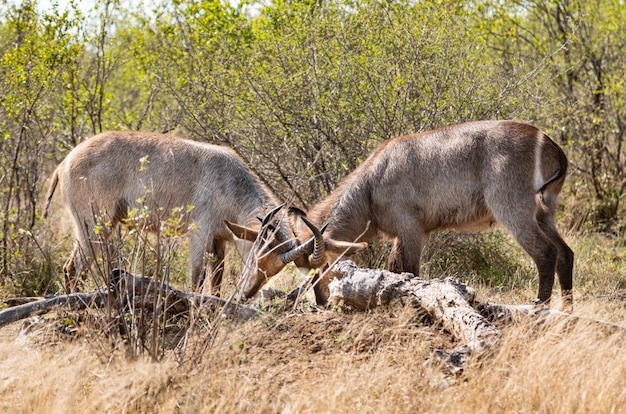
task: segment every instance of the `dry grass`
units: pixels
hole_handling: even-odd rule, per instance
[[[425,364],[434,348],[454,346],[445,334],[432,327],[421,325],[408,310],[397,309],[364,314],[347,314],[328,312],[271,316],[243,324],[223,323],[213,346],[199,358],[181,365],[172,360],[155,363],[128,360],[114,351],[106,356],[101,345],[87,340],[35,342],[33,338],[9,342],[6,331],[0,345],[0,412],[285,412],[333,412],[344,413],[393,412],[566,412],[602,413],[621,412],[626,405],[626,336],[622,333],[606,334],[591,324],[538,326],[529,324],[502,327],[505,340],[497,353],[473,364],[460,376],[447,378],[436,362]],[[616,308],[623,312],[624,301],[604,300],[603,309]],[[581,310],[590,313],[585,304]]]
[[[431,357],[434,349],[456,347],[447,334],[421,320],[408,309],[388,309],[365,314],[347,314],[335,312],[295,312],[277,308],[259,320],[238,324],[224,320],[212,321],[213,340],[205,352],[195,353],[210,338],[206,330],[190,338],[187,361],[181,364],[174,348],[161,363],[126,359],[121,345],[113,351],[107,340],[93,338],[87,328],[70,337],[57,331],[64,318],[56,316],[29,335],[17,335],[19,323],[0,329],[0,412],[161,412],[358,413],[471,412],[620,413],[626,406],[626,333],[607,334],[593,324],[580,323],[573,326],[556,323],[542,326],[527,324],[500,326],[504,337],[498,352],[470,365],[462,374],[450,378]],[[626,328],[625,249],[619,240],[597,236],[567,238],[576,253],[576,315],[608,321]],[[490,248],[504,250],[508,268],[515,276],[501,279],[501,268],[482,282],[477,274],[463,276],[477,288],[479,299],[505,303],[526,303],[535,296],[536,280],[526,277],[527,261],[506,242],[487,238],[485,242],[488,262],[499,255]],[[481,254],[447,241],[450,250],[463,253],[463,259],[472,263],[485,261]],[[278,286],[296,283],[292,273],[274,283]],[[444,273],[461,275],[460,267],[446,268]]]

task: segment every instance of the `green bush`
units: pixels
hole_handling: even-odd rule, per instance
[[[230,145],[282,200],[305,209],[326,195],[384,139],[462,121],[492,118],[512,118],[533,123],[547,131],[567,151],[571,165],[563,196],[562,225],[566,230],[608,232],[623,239],[625,178],[624,78],[626,35],[626,4],[612,2],[550,1],[477,2],[356,0],[243,2],[236,6],[218,1],[162,0],[153,6],[126,5],[112,0],[98,3],[92,11],[82,12],[72,2],[67,9],[38,10],[35,0],[0,6],[0,279],[19,291],[40,292],[56,278],[63,258],[45,242],[50,224],[39,222],[39,212],[47,177],[58,162],[80,141],[105,129],[138,129],[174,132],[194,139]],[[383,245],[373,253],[372,264],[384,262]]]

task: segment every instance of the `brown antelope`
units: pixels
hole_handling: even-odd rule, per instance
[[[538,303],[547,303],[551,296],[555,271],[558,276],[565,305],[571,303],[572,277],[574,254],[558,233],[555,224],[555,211],[558,197],[566,176],[568,162],[563,150],[543,132],[533,126],[512,121],[483,121],[450,126],[414,135],[398,137],[381,143],[365,161],[344,179],[329,196],[310,209],[308,219],[316,226],[329,223],[324,235],[326,246],[334,246],[338,240],[346,242],[366,242],[381,234],[394,241],[388,264],[390,271],[418,274],[422,249],[429,233],[441,229],[473,230],[499,223],[509,230],[521,246],[534,259],[539,275]],[[342,250],[334,247],[326,251],[321,250],[311,257],[307,254],[294,260],[298,266],[318,268],[334,261]],[[308,238],[316,228],[298,223],[293,229],[300,239]],[[322,277],[319,282],[318,301],[324,302],[328,296],[327,285],[331,276]],[[346,243],[354,250],[358,250],[360,244]],[[306,242],[308,253],[312,252],[312,245]]]
[[[193,286],[198,289],[203,285],[206,272],[211,270],[211,264],[206,259],[205,254],[212,254],[217,267],[212,269],[210,284],[212,293],[218,293],[222,277],[225,242],[234,241],[233,234],[239,238],[235,243],[243,259],[253,258],[247,283],[243,289],[243,296],[249,297],[259,289],[260,285],[301,254],[302,248],[292,251],[296,247],[292,240],[288,220],[279,218],[277,225],[270,224],[278,209],[276,200],[231,149],[155,133],[135,132],[105,132],[83,142],[71,151],[53,173],[43,217],[47,216],[53,194],[58,184],[67,209],[72,216],[75,248],[63,267],[67,291],[74,291],[78,275],[84,275],[98,250],[97,222],[110,223],[111,229],[127,218],[129,210],[147,208],[149,214],[143,221],[142,228],[157,230],[161,221],[166,220],[174,209],[193,207],[184,217],[183,226],[190,229],[190,266]],[[259,216],[265,217],[262,227],[258,220]],[[269,224],[274,232],[266,231]]]

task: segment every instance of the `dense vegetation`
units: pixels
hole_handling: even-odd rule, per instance
[[[326,194],[380,142],[386,138],[468,120],[506,118],[530,122],[545,130],[566,149],[572,167],[563,195],[562,229],[587,234],[600,231],[622,240],[624,227],[626,95],[626,3],[607,0],[456,1],[368,0],[277,0],[228,4],[217,1],[157,0],[130,6],[122,1],[106,0],[85,13],[72,1],[68,7],[39,8],[35,1],[0,1],[0,283],[14,293],[41,293],[53,290],[69,241],[60,249],[51,237],[54,227],[40,221],[41,204],[47,178],[57,163],[81,140],[107,129],[124,129],[169,132],[233,147],[281,199],[305,209]]]
[[[438,350],[458,347],[443,329],[412,310],[393,307],[360,314],[318,309],[309,302],[271,301],[262,317],[239,325],[203,308],[167,319],[158,294],[151,307],[136,311],[133,297],[103,309],[80,312],[65,309],[0,328],[0,410],[20,413],[69,411],[142,412],[618,412],[626,406],[624,336],[626,284],[625,193],[626,135],[626,2],[619,0],[430,0],[246,0],[229,2],[190,0],[99,1],[89,10],[75,0],[44,8],[35,0],[0,0],[0,308],[7,297],[53,293],[61,288],[61,268],[73,242],[57,200],[52,219],[41,220],[42,202],[51,171],[76,144],[99,132],[112,129],[167,132],[233,147],[281,200],[306,209],[326,194],[383,139],[470,120],[502,118],[530,122],[545,130],[567,152],[571,167],[563,193],[558,226],[575,253],[575,314],[580,323],[501,323],[502,339],[497,351],[469,361],[463,372],[447,376],[434,357]],[[502,303],[527,303],[536,295],[537,278],[533,263],[505,233],[496,231],[470,235],[444,233],[431,239],[424,252],[424,273],[429,277],[453,276],[476,288],[478,300]],[[164,225],[173,236],[156,242],[130,230],[109,244],[134,270],[178,284],[185,274],[184,240],[174,217]],[[381,242],[360,257],[370,266],[383,267],[387,251]],[[271,283],[288,291],[302,280],[289,267]],[[112,254],[99,263],[89,283],[101,286],[115,258]],[[588,321],[598,319],[616,324],[612,327]],[[239,276],[235,259],[230,277]]]

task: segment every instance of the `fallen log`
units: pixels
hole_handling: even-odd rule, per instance
[[[166,304],[168,312],[188,312],[193,308],[207,307],[213,311],[219,310],[228,317],[239,320],[247,320],[259,315],[259,310],[253,307],[240,304],[214,296],[183,291],[148,277],[136,276],[119,269],[111,271],[110,288],[90,292],[53,296],[32,301],[0,311],[0,327],[33,315],[45,314],[60,307],[64,307],[74,310],[83,310],[87,308],[101,308],[116,301],[121,303],[132,304],[136,307],[146,307],[153,306],[155,295],[159,295]]]
[[[5,301],[5,305],[6,303],[7,307],[12,307],[40,300],[45,299],[45,297],[19,297],[15,298],[7,298]],[[47,296],[50,297],[52,296]]]
[[[92,304],[97,307],[101,307],[107,301],[104,301],[104,295],[99,292],[94,292],[90,293],[77,293],[66,295],[54,296],[43,298],[5,309],[0,312],[0,327],[4,326],[19,320],[35,315],[45,314],[58,307],[67,307],[74,310],[82,310],[88,307]]]
[[[384,270],[372,269],[360,269],[352,261],[343,261],[334,265],[331,270],[337,277],[329,284],[331,304],[347,306],[362,311],[380,306],[385,306],[396,300],[427,312],[433,321],[442,325],[462,345],[452,350],[435,349],[435,355],[449,371],[454,372],[461,370],[470,356],[497,349],[500,337],[500,331],[470,305],[474,302],[476,292],[452,278],[426,281],[409,273],[396,274]]]
[[[334,265],[330,270],[336,277],[329,285],[330,293],[329,302],[334,305],[347,306],[358,311],[364,311],[381,306],[388,306],[395,301],[408,305],[427,313],[434,324],[440,324],[460,345],[454,349],[438,349],[433,353],[452,373],[461,370],[471,355],[483,355],[498,348],[500,340],[500,331],[492,322],[508,322],[526,319],[542,323],[554,320],[563,320],[569,323],[586,322],[600,324],[607,333],[618,331],[626,333],[626,329],[617,325],[582,318],[544,306],[528,305],[502,305],[476,302],[474,290],[452,278],[425,280],[408,273],[396,274],[383,270],[358,268],[352,261],[343,261]],[[76,311],[92,307],[101,308],[114,303],[130,308],[154,309],[154,304],[161,300],[164,311],[171,316],[205,306],[214,311],[218,310],[228,317],[244,321],[262,314],[258,307],[242,305],[213,296],[183,291],[151,278],[138,276],[116,269],[110,274],[110,287],[93,292],[54,296],[26,303],[0,311],[0,327],[32,315],[46,313],[62,305]],[[276,297],[285,297],[287,301],[294,301],[305,288],[301,286],[288,295],[270,290],[261,292],[265,301],[270,302]]]
[[[475,302],[475,291],[452,278],[425,280],[408,273],[396,274],[384,270],[359,268],[351,261],[337,262],[329,271],[336,277],[328,286],[330,291],[329,304],[336,306],[347,306],[360,312],[380,306],[388,306],[395,300],[426,312],[434,323],[440,323],[462,345],[452,350],[435,350],[435,354],[451,372],[460,371],[470,355],[498,349],[500,335],[500,331],[492,322],[513,322],[525,320],[540,324],[560,321],[568,326],[578,323],[588,323],[608,335],[618,332],[626,333],[625,327],[598,320],[580,317],[542,305],[507,305]]]
[[[202,307],[207,307],[212,311],[221,311],[228,317],[243,321],[259,316],[260,311],[252,306],[239,304],[231,300],[227,300],[214,296],[180,290],[162,282],[156,282],[153,278],[136,276],[119,269],[114,269],[112,273],[112,282],[120,286],[118,291],[123,292],[130,298],[137,297],[137,291],[142,296],[152,299],[152,295],[157,294],[162,295],[166,293],[171,304],[180,303],[185,307],[180,311],[189,311],[190,306],[195,308]]]

